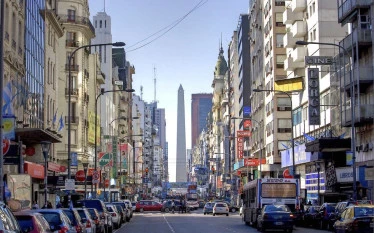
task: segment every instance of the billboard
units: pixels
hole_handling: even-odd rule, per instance
[[[27,174],[16,174],[12,175],[8,174],[7,176],[8,196],[9,197],[8,204],[11,208],[12,210],[16,210],[28,208],[31,208],[32,195],[31,188],[31,176]]]
[[[95,144],[95,113],[91,111],[88,111],[88,142],[92,144]],[[97,117],[97,125],[96,129],[97,139],[97,143],[99,146],[100,142],[100,117]]]

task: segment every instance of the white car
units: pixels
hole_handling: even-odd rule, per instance
[[[219,202],[215,203],[215,204],[213,208],[213,216],[220,214],[226,214],[224,215],[229,216],[229,208],[227,204],[222,202]]]
[[[110,213],[112,217],[112,221],[115,229],[116,227],[116,229],[120,228],[121,224],[121,218],[120,214],[117,209],[115,205],[111,204],[106,204],[106,208],[109,213]]]

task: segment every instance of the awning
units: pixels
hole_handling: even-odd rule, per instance
[[[26,161],[24,163],[24,171],[25,173],[30,175],[33,178],[42,179],[46,178],[45,177],[44,167],[45,166],[34,163]]]
[[[306,152],[331,152],[346,151],[350,151],[351,149],[351,140],[350,138],[346,139],[334,138],[320,138],[313,141],[309,142],[306,143]]]
[[[49,141],[52,143],[60,143],[61,141],[59,136],[51,131],[45,130],[38,128],[16,128],[15,131],[17,140],[19,137],[21,141],[25,144],[38,144],[42,141]]]

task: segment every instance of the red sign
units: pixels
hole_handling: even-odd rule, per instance
[[[251,137],[251,131],[247,130],[238,130],[237,133],[237,137]]]
[[[9,150],[10,146],[10,140],[8,139],[3,139],[3,155],[6,155]]]
[[[251,124],[251,120],[245,120],[243,123],[243,127],[246,128],[247,128],[251,127],[252,123]]]
[[[85,174],[83,170],[78,170],[75,175],[75,179],[78,181],[85,181]]]
[[[66,166],[60,166],[60,172],[65,172],[67,170]]]
[[[52,162],[48,162],[48,170],[55,172],[60,172],[61,170],[61,166],[58,164]]]
[[[237,153],[238,159],[242,159],[243,157],[243,153],[244,147],[243,138],[241,137],[237,137],[237,144],[236,142],[237,148]]]
[[[256,158],[252,159],[244,159],[244,166],[258,166],[260,164],[260,160]],[[266,164],[266,159],[261,159],[261,164]]]
[[[35,148],[33,147],[27,147],[25,151],[26,155],[29,156],[33,156],[35,153]]]
[[[30,175],[31,177],[40,179],[44,179],[45,175],[44,170],[44,166],[37,164],[25,161],[24,164],[24,171],[25,173]]]
[[[293,178],[293,177],[290,173],[289,169],[288,168],[284,170],[283,173],[283,177],[286,178]]]

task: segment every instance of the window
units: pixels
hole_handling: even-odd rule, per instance
[[[278,97],[277,100],[277,111],[291,111],[292,109],[291,102],[290,98],[286,97]]]
[[[102,20],[100,20],[99,23],[99,27],[102,28]]]
[[[320,106],[321,104],[320,109],[322,111],[324,111],[330,108],[331,107],[327,105],[330,105],[330,94],[329,92],[325,92],[320,95]]]
[[[71,22],[75,22],[75,18],[76,14],[75,10],[69,9],[68,12],[68,19],[67,20]]]
[[[276,47],[279,48],[283,48],[284,46],[283,39],[285,34],[276,34]]]
[[[275,18],[276,16],[276,27],[281,27],[285,26],[283,23],[283,13],[276,13]]]
[[[291,148],[291,145],[289,145],[290,141],[284,141],[278,140],[278,150],[285,150]]]
[[[284,62],[286,59],[287,58],[286,55],[277,55],[276,58],[276,68],[280,68],[283,69],[284,67]]]
[[[287,133],[291,132],[291,119],[278,119],[278,133]]]
[[[292,116],[294,124],[295,125],[302,123],[302,108],[300,107],[296,109],[293,112]]]

